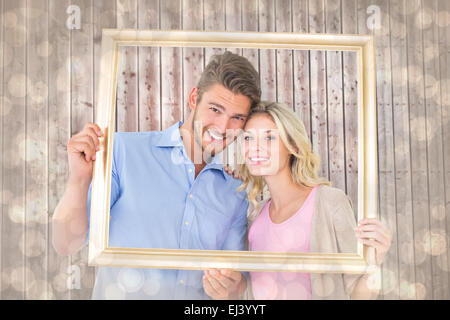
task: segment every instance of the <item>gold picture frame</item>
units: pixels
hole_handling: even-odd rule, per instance
[[[135,248],[108,247],[110,207],[110,191],[112,167],[116,88],[119,46],[198,47],[204,48],[211,47],[285,49],[351,51],[357,53],[358,77],[358,219],[377,217],[377,150],[376,127],[376,90],[374,37],[370,35],[315,34],[268,32],[177,31],[109,29],[103,29],[98,94],[98,103],[96,114],[97,123],[105,134],[101,142],[103,149],[98,152],[93,171],[88,264],[92,266],[106,266],[169,269],[190,269],[201,270],[213,268],[228,268],[243,271],[295,271],[313,273],[365,273],[374,262],[374,249],[358,243],[356,253],[289,253],[238,251]]]

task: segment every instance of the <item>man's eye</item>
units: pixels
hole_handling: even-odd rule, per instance
[[[214,107],[210,107],[211,110],[216,113],[219,113],[219,110],[218,109]]]
[[[245,119],[242,117],[234,117],[232,118],[240,121],[244,121]]]
[[[251,140],[252,138],[249,136],[244,136],[244,140],[247,141]]]

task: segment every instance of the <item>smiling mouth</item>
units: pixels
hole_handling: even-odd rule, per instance
[[[207,130],[208,133],[211,138],[212,142],[215,143],[219,143],[223,142],[224,138],[223,135],[218,135],[213,133],[211,130]]]
[[[248,159],[252,165],[257,165],[265,163],[269,161],[271,159],[268,157],[248,157]]]

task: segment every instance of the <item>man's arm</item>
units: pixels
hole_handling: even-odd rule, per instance
[[[71,255],[79,251],[83,246],[85,242],[88,229],[87,204],[87,198],[90,181],[76,179],[69,177],[65,191],[56,208],[52,220],[53,231],[52,234],[52,243],[57,253],[64,256]]]
[[[90,204],[91,204],[92,188],[91,180],[73,178],[69,176],[65,192],[62,197],[56,208],[52,219],[53,229],[53,234],[52,239],[53,245],[58,254],[63,255],[71,255],[79,251],[87,242],[87,236],[89,232]],[[118,137],[115,136],[114,144],[111,179],[110,196],[110,210],[120,196],[120,185],[119,178],[116,167],[116,160],[118,144],[117,143]]]
[[[56,207],[52,220],[53,231],[52,242],[55,249],[60,255],[70,255],[78,251],[84,244],[88,228],[88,223],[86,203],[89,188],[92,177],[94,162],[96,158],[96,152],[100,151],[101,147],[100,139],[103,135],[100,127],[94,123],[88,122],[84,127],[82,131],[72,136],[68,142],[67,147],[69,170],[69,179],[63,196]]]

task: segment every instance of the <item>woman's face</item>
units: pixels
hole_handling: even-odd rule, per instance
[[[244,128],[243,140],[244,138],[243,149],[244,159],[251,175],[256,176],[269,176],[278,174],[282,170],[289,166],[290,153],[281,139],[275,123],[269,115],[265,114],[254,114],[247,122]]]

